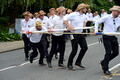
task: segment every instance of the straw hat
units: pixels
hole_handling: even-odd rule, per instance
[[[55,8],[51,8],[50,10],[49,8],[49,12],[53,10],[55,11]]]
[[[25,16],[31,16],[31,15],[29,11],[27,11],[22,14]]]
[[[88,11],[93,11],[90,9],[88,9]]]
[[[59,8],[56,8],[56,12],[58,12]]]
[[[73,10],[69,9],[68,8],[67,13],[71,13],[72,11]]]
[[[30,13],[30,17],[34,17],[32,13]]]
[[[103,9],[101,9],[101,11],[106,11]]]
[[[34,15],[38,15],[38,12],[35,12]]]
[[[38,12],[40,16],[41,15],[45,15],[46,13],[42,10]]]
[[[120,12],[120,6],[114,6],[109,10],[111,11],[115,11],[113,10],[118,11]]]
[[[85,9],[83,8],[89,7],[89,5],[82,3],[81,4],[80,3],[75,11],[79,11],[81,9]]]
[[[36,21],[35,26],[40,26],[45,25],[40,22],[40,21]]]
[[[98,11],[95,11],[96,14],[98,14]]]
[[[68,10],[64,7],[59,7],[58,10],[58,14],[60,14],[62,12]]]

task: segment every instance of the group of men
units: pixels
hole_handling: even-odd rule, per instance
[[[113,12],[110,15],[106,14],[104,10],[102,8],[102,13],[101,19],[97,11],[93,14],[91,13],[91,9],[88,9],[88,13],[86,13],[88,5],[83,3],[82,3],[78,5],[77,9],[73,12],[69,8],[68,10],[64,7],[62,6],[56,9],[54,8],[49,9],[50,13],[49,13],[47,18],[45,15],[46,13],[42,10],[37,13],[34,14],[35,17],[32,20],[31,13],[28,11],[24,13],[25,18],[21,23],[21,28],[22,28],[21,32],[26,34],[23,34],[22,36],[22,40],[23,38],[24,44],[25,60],[30,60],[30,63],[33,63],[34,58],[38,56],[38,50],[40,54],[39,65],[39,66],[43,66],[45,65],[43,61],[44,57],[46,57],[46,62],[47,60],[48,67],[52,68],[52,59],[54,55],[57,51],[58,49],[60,56],[59,54],[58,67],[61,68],[66,68],[66,67],[63,62],[64,61],[65,47],[65,38],[64,31],[56,31],[62,34],[57,34],[53,33],[52,36],[52,40],[50,52],[48,52],[49,43],[47,38],[49,34],[39,33],[28,33],[30,32],[39,31],[43,31],[52,32],[57,29],[67,29],[67,31],[71,31],[70,39],[71,37],[71,44],[72,50],[69,57],[67,65],[67,68],[70,70],[75,70],[75,68],[73,66],[73,60],[76,54],[77,54],[78,46],[78,44],[81,48],[79,54],[75,63],[75,67],[82,69],[86,69],[82,64],[82,60],[88,48],[87,43],[85,37],[85,35],[79,33],[83,33],[83,30],[77,30],[74,28],[80,28],[88,26],[92,25],[91,24],[91,22],[93,22],[95,26],[95,36],[98,31],[98,28],[99,24],[103,23],[104,25],[103,32],[115,32],[120,25],[120,20],[119,16],[120,12],[120,7],[118,6],[112,6],[114,7],[109,10]],[[113,34],[112,36],[108,35],[103,35],[103,42],[105,49],[106,52],[104,60],[100,61],[100,64],[102,68],[104,74],[109,75],[111,75],[108,65],[110,61],[114,58],[119,54],[119,50],[117,38]],[[29,57],[29,52],[30,48],[32,48],[32,52]],[[66,9],[67,11],[68,14],[66,14]],[[89,29],[88,32],[90,33]],[[75,33],[76,34],[73,34],[71,33]]]

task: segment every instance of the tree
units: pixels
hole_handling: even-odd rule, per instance
[[[15,19],[21,10],[25,10],[23,9],[27,10],[27,8],[31,5],[37,1],[35,0],[0,0],[1,14],[4,13],[5,10],[8,14],[9,12],[10,20],[10,25],[14,24],[15,23]]]

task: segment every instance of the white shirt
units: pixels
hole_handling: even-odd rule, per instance
[[[94,25],[96,21],[100,19],[101,18],[97,15],[98,16],[95,16],[94,15],[93,20]]]
[[[101,16],[97,15],[98,18],[101,18],[99,17]]]
[[[53,19],[58,16],[56,15],[52,16],[50,16],[49,19],[53,25]]]
[[[41,42],[40,41],[42,37],[42,34],[38,33],[31,33],[29,34],[30,40],[30,42],[35,43]],[[36,29],[36,27],[31,27],[33,28],[30,28],[29,32],[30,30],[30,32],[35,31],[40,31]],[[46,31],[46,29],[43,25],[42,27],[42,30],[41,31]]]
[[[91,13],[86,13],[86,15],[89,21],[90,19],[92,22],[93,17],[93,14]]]
[[[49,29],[52,25],[53,27],[53,25],[48,18],[49,17],[44,16],[44,17],[42,21],[39,17],[36,21],[41,21],[42,25],[43,23],[46,28],[47,29]]]
[[[65,17],[61,18],[58,16],[56,16],[53,20],[53,28],[56,29],[66,29],[65,25],[63,23],[63,18]],[[64,35],[62,34],[54,34],[52,35],[59,36]],[[64,32],[62,31],[56,31],[62,33]]]
[[[33,20],[36,21],[39,19],[35,17],[34,16]]]
[[[95,24],[95,31],[98,31],[98,27],[100,23],[104,23],[104,27],[103,32],[116,32],[118,27],[120,26],[120,18],[118,17],[114,19],[112,15],[112,14],[108,15],[107,15],[99,19]]]
[[[104,17],[105,15],[109,15],[105,12],[103,13],[101,13],[101,17]]]
[[[84,14],[81,15],[79,12],[74,12],[68,15],[68,16],[63,19],[66,21],[70,21],[70,25],[74,28],[79,28],[83,27],[84,23],[84,21],[87,21],[86,15]],[[71,31],[74,33],[80,33],[84,30],[74,30],[76,31]]]
[[[25,20],[25,19],[21,21],[21,30],[28,31],[29,31],[29,29],[35,25],[35,23],[33,19],[29,19],[29,21],[27,23]]]

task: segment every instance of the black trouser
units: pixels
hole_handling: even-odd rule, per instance
[[[90,21],[89,20],[86,24],[87,27],[91,27],[90,26],[92,22]],[[86,31],[89,33],[90,33],[90,29],[85,30],[82,31],[85,33],[86,33]]]
[[[86,40],[84,35],[80,35],[76,34],[78,35],[74,35],[73,34],[74,38],[75,39],[71,40],[72,49],[71,53],[69,57],[68,63],[68,67],[70,65],[72,65],[73,61],[74,58],[77,52],[78,48],[78,43],[80,45],[81,49],[79,53],[79,55],[75,63],[77,65],[81,64],[81,62],[87,50],[88,49]]]
[[[110,68],[108,66],[110,61],[116,57],[119,53],[119,47],[117,39],[117,37],[113,36],[111,36],[103,35],[103,42],[106,54],[105,53],[104,60],[103,59],[102,63],[104,67],[104,71],[106,71]]]
[[[64,35],[60,36],[56,36],[52,35],[52,45],[51,50],[49,56],[49,62],[51,62],[52,58],[55,53],[57,49],[57,46],[59,46],[59,51],[60,55],[58,64],[63,64],[64,53],[65,49],[65,40]]]
[[[24,42],[24,46],[25,58],[28,58],[29,56],[29,51],[31,47],[30,48],[30,43],[29,39],[25,33],[24,35],[23,33],[22,38]]]
[[[43,45],[43,50],[47,60],[48,62],[49,57],[48,53],[49,41],[47,39],[47,34],[43,34],[41,40],[41,41]]]
[[[43,63],[44,55],[44,51],[43,42],[41,41],[38,43],[33,43],[31,42],[32,49],[33,51],[30,55],[31,58],[33,58],[37,57],[38,53],[37,49],[38,51],[39,49],[40,56],[39,60],[39,64],[42,64]]]

